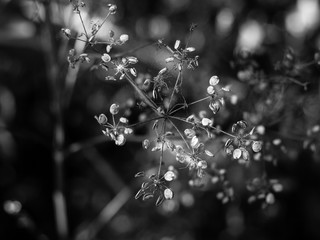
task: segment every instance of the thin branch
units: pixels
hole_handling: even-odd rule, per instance
[[[188,107],[201,102],[211,98],[211,96],[206,96],[208,97],[205,97],[196,101],[192,102],[186,105],[188,106]],[[174,110],[172,109],[173,110],[169,112],[169,115],[171,115],[183,109],[185,109],[185,105],[184,105],[179,108]]]
[[[88,41],[89,38],[89,35],[88,34],[85,26],[84,23],[82,16],[80,11],[78,12],[81,23],[85,33],[85,35]]]
[[[179,71],[174,87],[172,92],[170,98],[168,106],[168,110],[169,112],[170,108],[173,98],[174,95],[177,87],[178,85],[178,83],[182,75],[182,73],[183,72]]]
[[[169,117],[168,119],[176,130],[180,136],[183,140],[186,145],[190,151],[192,150],[188,143],[181,132],[178,128]]]

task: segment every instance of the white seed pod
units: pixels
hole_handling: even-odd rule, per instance
[[[197,163],[197,167],[202,169],[206,169],[208,165],[206,161],[202,160]]]
[[[107,123],[108,121],[108,119],[105,114],[100,114],[98,118],[96,116],[97,121],[98,119],[99,124],[103,124],[102,125]]]
[[[220,200],[225,196],[223,192],[218,192],[216,196],[218,200],[219,199]]]
[[[266,203],[269,204],[273,204],[275,202],[275,198],[273,193],[268,193],[265,199]]]
[[[221,103],[218,101],[214,101],[209,104],[209,108],[212,110],[213,114],[215,114],[219,111],[221,107]]]
[[[236,159],[240,159],[241,155],[242,155],[242,151],[238,148],[234,150],[233,153],[233,158]]]
[[[242,154],[243,161],[244,159],[246,163],[250,158],[250,154],[249,153],[245,148],[241,148]]]
[[[238,96],[234,94],[232,96],[231,94],[230,101],[232,105],[236,105],[238,102]]]
[[[169,57],[164,60],[166,61],[164,62],[169,63],[174,61],[174,57]]]
[[[213,86],[217,85],[219,82],[219,78],[216,76],[212,76],[209,81],[209,84]]]
[[[217,176],[215,176],[211,178],[212,185],[213,184],[217,184],[215,183],[219,182],[219,177]]]
[[[130,56],[128,57],[127,58],[127,59],[130,64],[134,64],[138,63],[138,59],[136,57]]]
[[[187,52],[194,52],[195,50],[195,48],[193,47],[189,47],[184,50]]]
[[[106,63],[111,61],[111,58],[109,54],[105,53],[106,54],[103,54],[101,58],[102,60],[102,61]]]
[[[265,127],[262,125],[260,125],[256,127],[257,134],[258,132],[260,135],[264,135],[265,133]]]
[[[201,122],[203,126],[212,126],[213,122],[211,119],[207,118],[203,118]]]
[[[176,174],[172,171],[167,171],[164,175],[164,179],[167,181],[174,181],[172,180],[176,179]]]
[[[181,41],[180,40],[176,40],[176,41],[174,45],[174,49],[176,49],[177,50],[180,46]]]
[[[159,75],[161,75],[167,72],[168,70],[168,68],[164,67],[166,68],[161,69],[158,74]]]
[[[150,141],[147,139],[145,139],[142,143],[142,145],[144,149],[148,149],[148,148],[150,145]]]
[[[164,190],[164,195],[165,199],[169,200],[172,199],[174,195],[172,190],[169,188],[168,188]]]
[[[111,114],[114,115],[118,114],[119,110],[119,106],[120,107],[118,104],[114,103],[110,106],[110,110],[109,108]]]
[[[68,37],[72,36],[71,35],[71,30],[70,29],[66,29],[62,28],[62,32]]]
[[[127,134],[132,134],[133,133],[133,129],[129,128],[125,128],[124,130],[124,134],[129,135]]]
[[[176,155],[176,160],[181,163],[187,162],[186,161],[186,156],[184,154],[178,153]]]
[[[208,150],[205,150],[205,154],[210,157],[213,157],[215,155],[213,153]]]
[[[125,78],[125,73],[121,74],[121,75],[119,79],[122,80]]]
[[[193,138],[195,136],[196,132],[192,129],[185,129],[184,133],[187,137],[188,138]]]
[[[129,40],[129,36],[126,34],[122,34],[121,36],[120,34],[119,40],[123,43],[127,42]]]
[[[128,123],[128,119],[124,117],[120,117],[119,121],[122,123],[127,124]]]
[[[134,76],[136,77],[137,76],[137,72],[135,68],[130,68],[130,73]]]
[[[110,14],[115,14],[117,9],[117,6],[114,4],[108,4]]]
[[[255,152],[260,152],[262,148],[262,142],[260,141],[253,141],[252,146],[252,150]]]
[[[196,118],[194,114],[193,114],[188,117],[186,119],[187,122],[194,122]]]
[[[116,145],[121,146],[125,144],[126,140],[123,134],[119,134],[116,138],[115,143]]]
[[[282,140],[281,142],[281,139],[274,139],[272,142],[273,144],[277,146],[281,144]]]
[[[191,147],[193,148],[197,148],[199,145],[199,140],[197,136],[194,136],[191,141]]]
[[[272,189],[276,192],[280,192],[283,191],[283,185],[279,183],[276,183],[272,185]]]
[[[210,95],[214,95],[215,93],[215,88],[214,87],[210,85],[207,89],[207,93]]]
[[[107,45],[106,48],[107,53],[109,53],[111,51],[112,47],[111,45]]]

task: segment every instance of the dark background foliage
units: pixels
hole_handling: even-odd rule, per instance
[[[284,186],[284,191],[276,196],[276,203],[263,210],[259,204],[248,205],[247,200],[248,194],[243,191],[244,184],[253,173],[233,164],[229,164],[229,175],[238,186],[238,197],[232,202],[224,205],[216,199],[217,188],[192,189],[188,186],[187,174],[183,174],[175,187],[179,189],[174,201],[158,208],[153,203],[134,200],[134,194],[141,183],[133,177],[136,172],[147,169],[153,165],[154,158],[142,150],[141,142],[148,133],[148,128],[137,128],[137,135],[121,148],[101,136],[100,128],[93,116],[108,111],[108,106],[115,101],[123,103],[134,96],[133,90],[124,82],[105,83],[102,71],[91,71],[85,63],[80,69],[72,90],[58,96],[70,100],[63,112],[63,124],[65,133],[63,190],[65,194],[70,239],[86,239],[80,234],[89,229],[94,232],[93,239],[251,239],[320,239],[320,233],[320,183],[319,144],[314,152],[302,147],[308,128],[320,123],[319,67],[313,63],[296,78],[310,82],[308,90],[294,83],[286,84],[284,94],[278,111],[275,105],[262,114],[261,124],[274,123],[267,128],[269,139],[282,138],[288,150],[285,154],[279,152],[277,166],[268,163],[266,169],[271,178],[279,178]],[[45,42],[42,4],[35,1],[1,0],[0,5],[0,220],[0,239],[57,239],[53,195],[56,169],[53,162],[54,128],[56,117],[52,112],[52,87],[48,81],[49,57],[58,53],[44,51]],[[191,71],[185,84],[184,94],[189,102],[203,96],[210,76],[215,73],[227,84],[234,86],[234,92],[240,92],[237,106],[227,105],[227,110],[219,113],[216,120],[225,129],[230,128],[231,124],[243,118],[243,112],[252,113],[256,102],[261,102],[277,89],[270,87],[261,92],[254,92],[252,85],[239,80],[239,66],[233,67],[238,58],[239,37],[248,23],[253,25],[252,35],[246,41],[254,38],[261,27],[264,32],[260,45],[253,53],[252,58],[261,68],[266,75],[273,75],[276,61],[281,61],[285,50],[288,46],[294,50],[301,63],[312,62],[315,54],[320,45],[319,15],[312,27],[301,30],[302,23],[298,22],[295,30],[290,29],[289,14],[304,3],[317,2],[310,0],[299,1],[279,0],[224,1],[218,0],[195,1],[189,0],[171,0],[147,1],[120,0],[115,2],[119,10],[112,20],[115,34],[127,33],[130,37],[129,43],[121,48],[115,48],[116,54],[163,38],[169,45],[173,45],[176,39],[186,40],[191,22],[198,25],[191,38],[190,45],[195,46],[200,57],[198,70]],[[65,49],[59,65],[59,87],[63,86],[65,77],[68,72],[67,53],[74,43],[66,40],[59,31],[66,23],[58,16],[53,16],[53,38],[56,46]],[[134,53],[140,60],[138,71],[154,74],[161,68],[164,55],[153,46],[149,46]],[[106,10],[106,1],[88,1],[86,10],[90,16],[103,17]],[[137,121],[140,109],[133,105],[130,120]],[[53,1],[56,6],[66,9],[69,1]],[[80,151],[76,143],[85,143]],[[15,214],[14,210],[20,204],[22,208]]]

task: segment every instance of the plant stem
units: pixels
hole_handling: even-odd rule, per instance
[[[178,85],[178,83],[182,73],[180,72],[182,71],[179,71],[175,84],[172,92],[170,98],[168,106],[168,110],[169,112],[170,108],[173,98],[175,92]]]
[[[80,10],[79,9],[79,14],[78,12],[80,20],[85,33],[86,39],[88,40],[89,39],[89,35],[88,34],[85,26],[84,23]]]
[[[162,117],[164,116],[157,110],[157,106],[155,102],[145,93],[137,86],[129,74],[125,73],[125,76],[128,81],[132,86],[138,94],[143,101],[159,116]]]
[[[198,103],[211,98],[211,96],[206,96],[208,97],[205,97],[196,101],[192,102],[186,105],[189,107],[190,106]],[[180,108],[170,111],[169,115],[171,115],[185,108],[185,104],[184,106],[181,106]]]
[[[58,239],[63,240],[68,239],[68,224],[65,197],[63,191],[64,183],[63,170],[64,154],[63,150],[64,146],[64,137],[63,116],[61,102],[60,103],[61,95],[61,91],[59,81],[59,65],[57,59],[57,52],[53,31],[53,25],[51,20],[52,14],[50,10],[50,1],[44,3],[45,9],[46,17],[43,35],[43,47],[47,57],[47,75],[52,93],[52,99],[51,104],[52,114],[54,118],[53,139],[53,151],[52,155],[54,163],[54,179],[53,202]]]

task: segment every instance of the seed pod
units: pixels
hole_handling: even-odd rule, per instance
[[[181,41],[180,40],[176,40],[174,47],[174,49],[176,49],[177,50],[180,46]]]
[[[154,197],[154,195],[150,193],[146,193],[143,197],[142,200],[144,201]]]
[[[219,82],[219,78],[216,76],[212,76],[209,80],[209,84],[213,86],[217,85]]]
[[[100,114],[99,117],[95,117],[97,120],[99,124],[103,125],[107,123],[108,121],[108,120],[105,114]]]
[[[144,193],[143,189],[140,189],[135,196],[135,199],[137,199],[141,197]]]
[[[135,68],[130,68],[130,73],[134,76],[136,77],[137,76],[137,72]]]
[[[114,115],[118,114],[119,110],[119,106],[120,107],[118,104],[114,103],[110,106],[110,110],[109,108],[111,114]]]
[[[102,61],[106,63],[111,61],[111,58],[109,54],[105,53],[106,54],[103,54],[101,58],[102,60]]]
[[[138,61],[139,60],[135,57],[131,56],[126,58],[128,59],[128,60],[130,64],[136,64]]]
[[[210,95],[214,95],[215,93],[215,88],[214,87],[210,85],[207,89],[207,93]]]
[[[237,124],[238,126],[239,124],[239,127],[243,129],[247,128],[248,125],[246,121],[240,120],[242,121],[238,121]]]
[[[188,138],[193,138],[195,136],[196,132],[192,129],[185,129],[184,133],[187,137]]]
[[[164,196],[161,194],[157,199],[156,203],[154,204],[157,206],[161,205],[164,200]]]
[[[115,143],[116,145],[121,146],[125,144],[126,140],[123,134],[119,134],[116,138]]]
[[[273,204],[275,202],[275,198],[273,194],[272,193],[268,193],[266,197],[266,199],[265,199],[267,204]]]
[[[146,174],[143,172],[140,172],[136,173],[134,177],[142,177]]]
[[[164,179],[167,181],[174,181],[172,180],[176,179],[176,174],[172,171],[167,171],[164,175]]]
[[[212,126],[213,122],[212,120],[207,118],[203,118],[201,122],[203,126]]]
[[[170,57],[165,59],[166,63],[173,62],[174,61],[174,57]]]
[[[234,150],[233,153],[233,158],[236,159],[240,159],[241,155],[242,155],[242,151],[238,148]]]
[[[189,47],[184,50],[187,52],[194,52],[195,50],[195,48],[193,47]]]
[[[113,4],[108,4],[108,6],[110,14],[115,14],[117,9],[117,6]]]
[[[168,188],[164,190],[164,198],[168,200],[172,199],[174,195],[172,190],[169,188]]]
[[[252,149],[254,152],[258,152],[261,151],[262,147],[262,142],[260,141],[253,141],[252,145]]]
[[[128,123],[128,119],[124,117],[120,117],[119,121],[122,123],[127,124]]]

